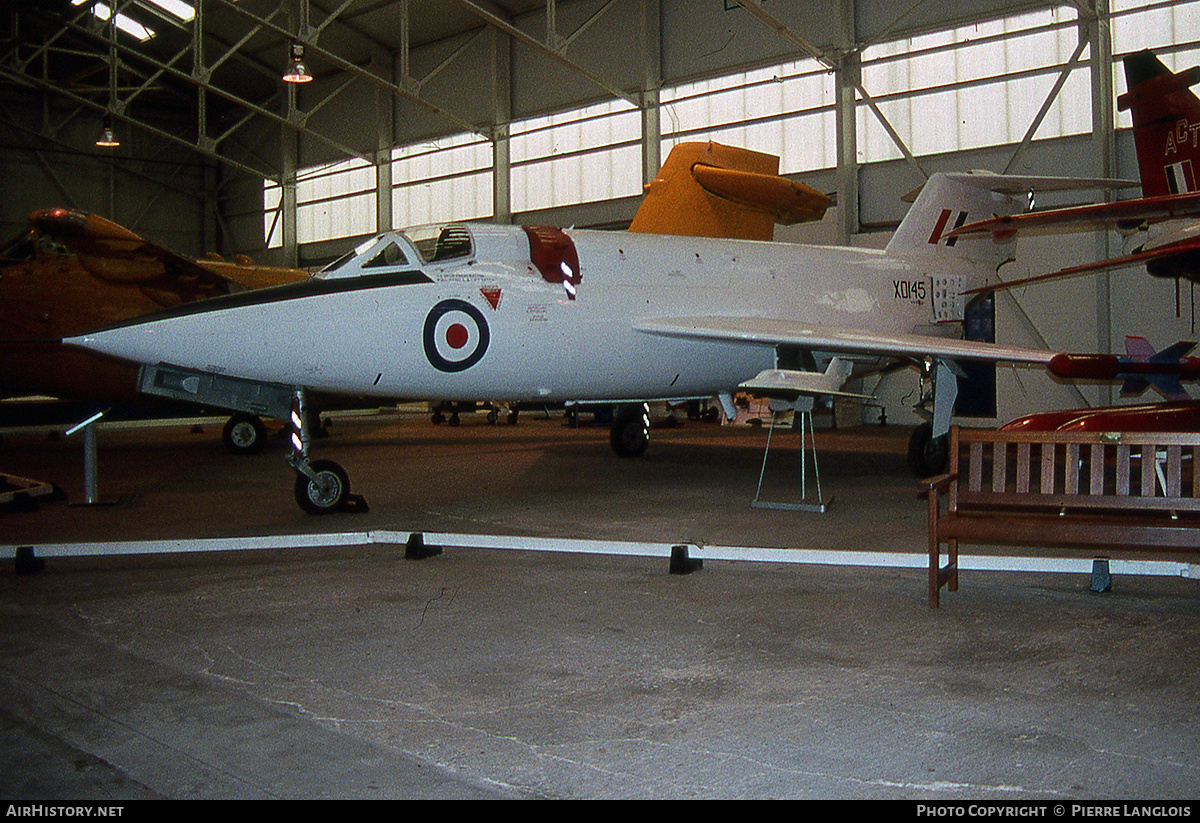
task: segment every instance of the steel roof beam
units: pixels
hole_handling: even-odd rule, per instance
[[[791,28],[762,7],[761,0],[739,0],[739,5],[754,17],[783,37],[792,41],[807,55],[834,71],[840,71],[840,61],[810,43]],[[847,79],[871,110],[909,164],[915,168],[927,180],[929,175],[915,157],[903,139],[895,130],[873,98],[865,89],[858,77],[852,76]]]
[[[347,60],[339,55],[318,45],[315,41],[300,38],[307,49],[319,54],[339,68],[371,83],[395,96],[409,100],[445,118],[463,130],[479,134],[490,139],[491,135],[487,128],[468,122],[457,115],[425,99],[409,90],[390,82],[384,78]],[[208,0],[229,8],[246,17],[261,22],[263,26],[276,32],[286,38],[293,39],[307,29],[307,24],[301,24],[303,31],[294,33],[260,17],[231,0]],[[352,155],[371,162],[370,158],[355,151],[347,151]]]
[[[454,0],[459,4],[506,33],[516,40],[530,46],[584,77],[616,98],[624,100],[637,107],[641,106],[642,102],[638,97],[614,86],[588,69],[568,58],[552,43],[543,43],[472,0]],[[611,1],[584,23],[581,29],[591,24],[600,13],[607,10],[612,5]],[[564,40],[554,33],[553,38],[564,46],[573,40],[577,33]],[[552,7],[553,0],[549,0],[548,15],[553,14]]]
[[[199,87],[277,123],[295,128],[303,127],[304,112],[299,112],[299,117],[288,117],[269,110],[207,81],[199,81],[193,76],[195,72],[186,72],[142,53],[131,47],[114,40],[107,43],[119,53],[128,54],[172,76]],[[167,133],[138,121],[124,112],[126,101],[115,100],[113,104],[103,108],[87,100],[88,105],[107,111],[134,125],[151,129],[161,136]],[[308,131],[311,136],[347,155],[370,161],[370,156],[314,131]],[[172,135],[171,139],[193,148],[199,152],[224,162],[231,162],[228,158],[216,152],[215,146],[206,146],[200,141],[190,142]],[[83,99],[47,82],[44,86],[79,101]],[[97,36],[85,27],[72,23],[71,27],[90,37]],[[191,51],[191,45],[184,51]]]

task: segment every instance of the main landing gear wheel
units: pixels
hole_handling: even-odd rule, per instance
[[[610,444],[615,453],[622,457],[638,457],[645,451],[648,445],[650,424],[648,407],[643,404],[627,404],[619,407],[613,421],[610,433]]]
[[[948,464],[949,436],[945,434],[936,438],[932,436],[932,424],[927,422],[918,426],[911,435],[908,450],[908,464],[913,473],[919,477],[928,477],[943,472]]]
[[[302,473],[298,474],[295,485],[295,498],[300,507],[308,513],[318,515],[332,512],[344,507],[349,497],[349,481],[346,473],[341,466],[331,460],[321,460],[312,462],[311,467],[316,479],[311,478]]]
[[[249,455],[256,454],[262,450],[265,444],[267,436],[267,430],[261,419],[255,415],[240,413],[230,417],[224,427],[222,435],[223,443],[229,452],[236,455]]]

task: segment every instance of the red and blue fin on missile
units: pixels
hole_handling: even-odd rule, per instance
[[[1181,376],[1188,373],[1188,366],[1194,364],[1197,359],[1187,355],[1196,346],[1195,342],[1181,341],[1158,352],[1144,337],[1131,335],[1126,337],[1126,356],[1118,359],[1123,363],[1159,364],[1166,368],[1180,367],[1176,373],[1167,372],[1157,373],[1150,371],[1139,373],[1121,373],[1124,380],[1121,391],[1122,395],[1133,396],[1142,394],[1148,387],[1153,386],[1169,400],[1188,400],[1192,398],[1181,384]]]
[[[1190,341],[1181,341],[1158,352],[1141,336],[1128,336],[1126,342],[1127,354],[1120,356],[1113,354],[1056,354],[1048,363],[1049,370],[1057,376],[1066,379],[1123,380],[1122,395],[1138,395],[1152,385],[1170,400],[1191,400],[1190,395],[1182,388],[1181,380],[1194,381],[1200,379],[1200,358],[1187,354],[1197,345]]]

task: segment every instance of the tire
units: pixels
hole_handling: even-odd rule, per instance
[[[908,448],[908,463],[911,470],[917,477],[927,477],[944,472],[948,461],[949,438],[947,434],[936,438],[932,437],[932,425],[927,422],[918,426],[911,435]]]
[[[267,435],[267,430],[261,419],[255,415],[240,413],[230,417],[223,429],[222,440],[227,450],[233,455],[250,455],[259,453],[265,446]]]
[[[615,416],[610,433],[610,443],[613,450],[618,456],[629,458],[637,457],[645,452],[649,441],[649,416],[647,406],[640,404],[629,404],[620,406]]]
[[[324,485],[319,485],[304,474],[298,474],[295,485],[295,498],[300,507],[307,513],[317,515],[326,514],[340,509],[345,503],[349,495],[349,482],[347,474],[338,463],[326,460],[312,462],[311,467]]]

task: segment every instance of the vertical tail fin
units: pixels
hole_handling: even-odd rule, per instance
[[[779,158],[773,155],[713,143],[692,142],[678,144],[672,150],[655,180],[648,185],[645,197],[628,230],[640,233],[772,241],[775,222],[790,223],[820,219],[831,202],[829,197],[806,186],[778,175]]]
[[[955,229],[967,224],[1014,213],[1016,205],[1010,194],[1017,187],[1014,179],[989,173],[953,174],[938,173],[931,176],[917,195],[913,204],[885,249],[890,254],[900,256],[928,256],[935,259],[969,261],[982,264],[998,265],[1010,256],[1008,246],[994,242],[989,235],[947,236]]]
[[[1175,74],[1150,51],[1146,50],[1125,57],[1124,64],[1128,91],[1118,98],[1118,109],[1131,111],[1143,193],[1147,198],[1200,190],[1200,99],[1188,88],[1200,81],[1200,67]]]

